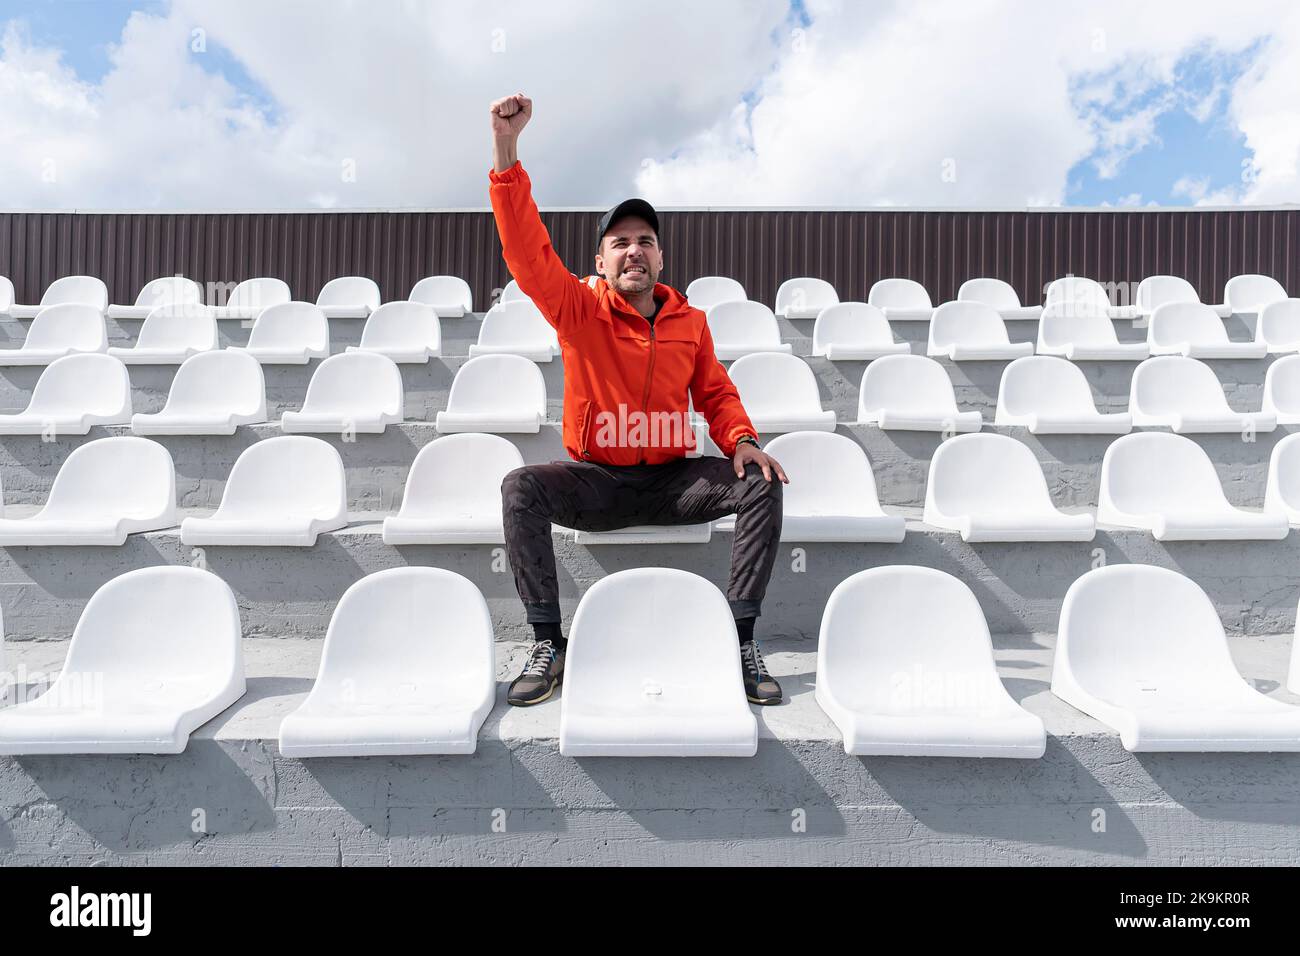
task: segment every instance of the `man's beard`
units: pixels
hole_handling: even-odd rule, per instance
[[[640,293],[652,290],[658,278],[647,268],[646,272],[640,275],[629,275],[623,272],[617,276],[613,286],[621,293]]]

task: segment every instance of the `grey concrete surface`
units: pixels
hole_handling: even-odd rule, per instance
[[[472,578],[488,600],[498,641],[498,679],[517,673],[528,632],[502,549],[490,547],[392,547],[382,544],[378,521],[397,505],[414,454],[437,435],[430,425],[479,326],[475,317],[442,322],[445,359],[404,370],[410,423],[352,443],[330,438],[347,465],[353,522],[310,548],[185,548],[175,529],[132,536],[123,548],[0,548],[0,599],[7,635],[5,668],[23,680],[59,669],[75,622],[95,589],[125,570],[159,564],[203,564],[225,578],[239,598],[250,688],[244,699],[198,731],[185,754],[168,757],[0,757],[0,865],[121,864],[752,864],[755,858],[783,863],[1208,865],[1300,862],[1300,754],[1128,754],[1112,732],[1049,694],[1051,650],[1062,598],[1071,581],[1101,562],[1154,564],[1183,572],[1207,591],[1221,617],[1238,667],[1262,692],[1298,704],[1283,688],[1300,590],[1300,542],[1158,542],[1142,533],[1103,528],[1092,543],[971,545],[919,521],[928,464],[941,436],[841,425],[869,453],[885,510],[908,516],[908,536],[901,545],[784,544],[757,632],[790,700],[760,711],[760,751],[753,760],[571,759],[558,755],[559,702],[521,711],[503,706],[504,683],[472,757],[287,760],[277,753],[278,723],[310,690],[330,614],[344,590],[366,573],[406,564],[448,567]],[[956,574],[974,590],[994,634],[999,668],[1012,695],[1044,719],[1049,735],[1046,756],[1037,761],[849,757],[813,698],[816,637],[825,600],[839,581],[862,568],[917,563]],[[555,538],[566,628],[583,592],[607,573],[648,564],[686,568],[725,587],[733,536],[716,532],[709,545],[583,547],[558,531]],[[241,449],[280,430],[272,423],[225,438],[161,438],[175,458],[184,513],[210,513]],[[81,439],[0,438],[0,467],[9,517],[29,514],[43,501],[60,464],[83,441],[128,430],[110,427]],[[1042,463],[1056,504],[1071,510],[1094,505],[1106,436],[1031,436],[1021,429],[995,429],[1025,440]],[[1211,457],[1232,503],[1258,508],[1277,431],[1244,443],[1239,436],[1195,436]],[[809,358],[826,406],[852,422],[864,365]],[[946,363],[961,404],[992,417],[1003,363]],[[558,427],[563,370],[558,361],[545,368],[552,420],[537,436],[512,436],[529,463],[564,458]],[[1268,362],[1212,361],[1234,408],[1257,409]],[[1133,363],[1080,363],[1103,410],[1125,408]],[[271,415],[300,406],[313,365],[267,368]],[[131,372],[136,411],[160,409],[175,369],[135,366]],[[40,370],[0,367],[0,409],[25,406]],[[812,321],[781,322],[796,355],[810,356]],[[332,320],[333,351],[360,340],[361,320]],[[923,354],[927,323],[897,323],[894,330]],[[28,323],[0,319],[0,348],[20,343]],[[140,322],[108,322],[112,344],[133,344]],[[249,332],[237,322],[221,322],[222,344],[241,344]],[[1010,323],[1012,341],[1033,341],[1037,323]],[[1146,331],[1117,321],[1120,340],[1141,340]],[[1227,323],[1233,339],[1250,338],[1251,329],[1235,318]]]
[[[175,756],[81,756],[0,758],[0,865],[119,864],[133,865],[646,864],[752,865],[757,857],[770,864],[1000,865],[1015,864],[1168,865],[1295,864],[1300,858],[1300,754],[1129,754],[1110,730],[1050,695],[1051,634],[997,640],[997,665],[1012,696],[1045,721],[1049,744],[1041,761],[846,756],[837,732],[814,701],[815,655],[807,642],[769,642],[767,658],[790,698],[784,706],[754,709],[761,729],[758,755],[751,759],[565,758],[558,753],[559,701],[517,710],[498,700],[472,756],[291,760],[278,755],[278,724],[308,693],[318,664],[320,642],[290,639],[245,641],[249,687],[246,697],[195,733],[186,752]],[[1237,667],[1263,692],[1294,704],[1300,699],[1281,689],[1289,640],[1274,636],[1231,640]],[[65,644],[24,645],[10,654],[31,671],[58,668]],[[498,648],[498,676],[503,682],[517,671],[524,647],[510,644]]]

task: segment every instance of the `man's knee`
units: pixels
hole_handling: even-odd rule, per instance
[[[539,486],[536,475],[531,466],[522,466],[509,471],[501,483],[501,491],[503,508],[510,510],[526,509],[534,505],[538,497]]]
[[[742,496],[745,501],[755,503],[766,500],[780,507],[783,497],[783,482],[773,473],[770,480],[763,475],[762,468],[757,464],[752,462],[746,465],[744,479],[745,488]]]

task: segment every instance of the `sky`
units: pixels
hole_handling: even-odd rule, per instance
[[[1300,202],[1300,4],[1292,0],[1090,0],[657,0],[652,4],[514,0],[0,0],[0,122],[8,143],[0,153],[0,206],[7,208],[484,208],[492,149],[486,108],[494,98],[520,91],[534,99],[534,116],[518,148],[543,207],[604,207],[635,193],[663,206],[755,206],[1021,208],[1029,206],[1274,205]]]

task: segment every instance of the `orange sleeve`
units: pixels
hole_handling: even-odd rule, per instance
[[[725,456],[732,457],[735,453],[737,441],[745,435],[757,436],[757,432],[744,409],[737,390],[721,363],[717,360],[710,330],[705,324],[696,355],[695,367],[690,386],[691,397],[695,410],[702,414],[708,422],[710,436]]]
[[[567,269],[554,250],[532,195],[530,179],[520,163],[516,163],[501,174],[489,169],[490,199],[507,267],[521,290],[530,297],[561,336],[592,315],[596,307],[595,298],[588,288]]]

